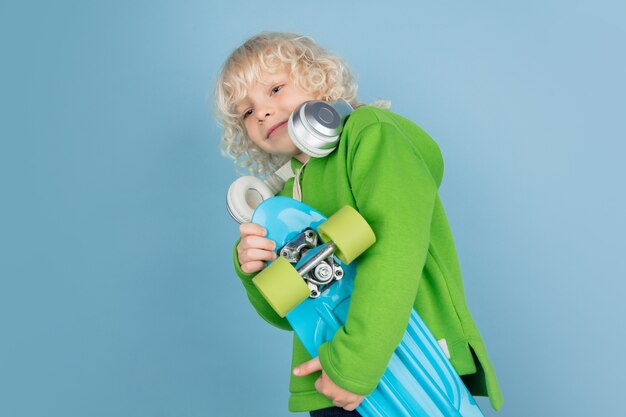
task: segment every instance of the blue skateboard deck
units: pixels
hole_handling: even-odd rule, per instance
[[[374,391],[366,397],[357,410],[363,417],[477,417],[483,414],[437,342],[418,314],[413,309],[405,335],[393,355],[382,378]],[[285,315],[300,340],[312,357],[318,356],[318,347],[333,338],[336,331],[345,323],[356,273],[358,260],[346,265],[334,255],[332,261],[342,272],[340,278],[316,291],[315,298],[306,298]],[[304,231],[310,229],[317,233],[318,228],[327,218],[308,205],[286,197],[273,197],[261,203],[256,209],[252,217],[252,222],[267,228],[267,237],[275,242],[277,254]],[[317,246],[308,250],[293,266],[297,269],[329,244],[318,239]]]

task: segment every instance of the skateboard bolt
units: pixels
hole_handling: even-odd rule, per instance
[[[315,268],[315,269],[314,273],[316,278],[324,283],[332,278],[332,269],[329,264],[324,263],[319,265]]]

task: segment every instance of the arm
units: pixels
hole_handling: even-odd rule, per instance
[[[322,368],[336,384],[356,394],[367,395],[374,389],[385,370],[390,357],[404,335],[414,301],[429,245],[431,217],[437,194],[437,186],[412,140],[392,123],[373,123],[355,134],[356,141],[347,149],[354,154],[348,157],[348,172],[357,209],[372,227],[377,237],[377,243],[360,258],[346,325],[338,330],[333,340],[319,347],[319,356]]]

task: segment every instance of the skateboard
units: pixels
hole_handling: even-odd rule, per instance
[[[306,204],[287,197],[273,197],[262,202],[253,213],[252,222],[267,228],[267,237],[276,243],[277,259],[272,262],[253,279],[254,284],[272,307],[281,317],[285,316],[312,358],[318,356],[318,347],[333,338],[336,331],[345,323],[357,268],[357,257],[375,243],[375,236],[368,224],[355,209],[346,206],[328,218]],[[473,417],[484,416],[439,345],[418,314],[413,310],[403,339],[394,352],[385,372],[376,389],[364,399],[357,410],[363,417],[434,417]]]

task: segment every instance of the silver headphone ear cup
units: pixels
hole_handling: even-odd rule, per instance
[[[335,148],[339,138],[339,136],[331,138],[325,143],[321,143],[317,136],[312,132],[301,126],[298,126],[298,122],[294,122],[293,113],[288,122],[288,133],[294,144],[297,148],[307,155],[312,157],[319,158],[323,157],[331,153]]]
[[[250,222],[253,213],[255,209],[261,202],[274,196],[274,194],[267,184],[258,178],[251,176],[243,176],[234,181],[229,188],[227,195],[227,208],[230,215],[239,223]]]
[[[330,103],[321,101],[309,101],[300,105],[290,116],[288,126],[288,130],[290,137],[294,143],[301,151],[310,156],[315,157],[323,157],[331,153],[336,148],[343,127],[343,123],[352,110],[351,106],[347,102],[343,101]]]

